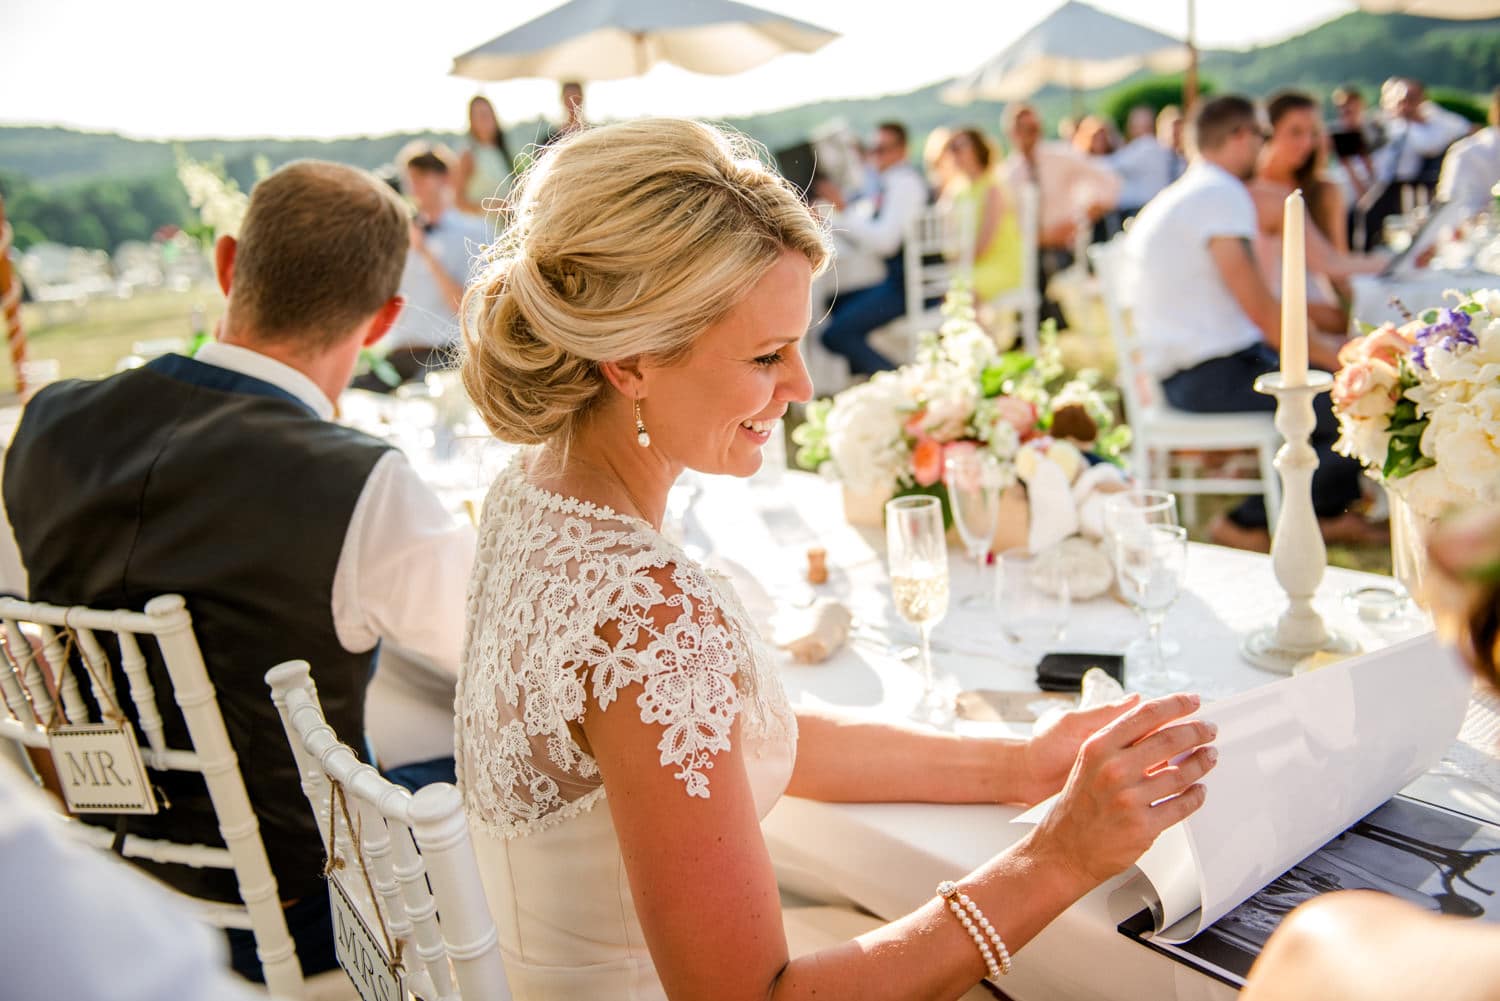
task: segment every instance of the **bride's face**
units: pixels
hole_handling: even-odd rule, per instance
[[[812,388],[799,346],[809,324],[811,267],[804,255],[787,250],[742,301],[701,335],[685,358],[673,365],[650,369],[641,415],[655,446],[677,463],[705,473],[750,476],[761,466],[761,449],[773,431],[770,424],[783,416],[789,403],[810,400]]]

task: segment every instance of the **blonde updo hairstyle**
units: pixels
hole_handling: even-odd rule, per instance
[[[578,426],[605,397],[609,384],[599,363],[645,356],[666,365],[685,356],[698,336],[739,302],[788,249],[805,255],[817,274],[830,259],[825,233],[793,188],[757,157],[758,147],[742,136],[694,121],[656,118],[581,130],[543,151],[521,183],[514,222],[492,250],[490,264],[466,294],[462,311],[462,379],[479,413],[496,438],[519,444],[553,443],[566,450]]]

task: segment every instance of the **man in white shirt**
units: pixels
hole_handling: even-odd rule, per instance
[[[1500,184],[1500,86],[1492,92],[1488,116],[1488,127],[1454,144],[1445,156],[1435,196],[1440,201],[1461,204],[1469,214],[1477,214],[1495,201],[1494,189]]]
[[[216,340],[192,359],[173,354],[103,380],[55,382],[30,400],[5,460],[4,509],[10,523],[0,542],[18,547],[27,580],[3,583],[37,601],[133,609],[163,592],[184,595],[263,838],[305,974],[334,967],[320,833],[299,797],[298,774],[262,676],[284,659],[308,659],[329,721],[341,740],[362,745],[365,697],[380,641],[394,642],[454,679],[461,654],[465,592],[476,544],[473,527],[452,517],[398,450],[330,420],[361,349],[380,341],[403,308],[396,291],[409,240],[407,211],[390,189],[361,170],[302,160],[281,168],[255,186],[238,238],[222,237],[216,249],[217,276],[228,301]],[[153,778],[173,806],[155,817],[129,817],[130,833],[214,844],[218,822],[198,776],[164,771]],[[183,892],[232,903],[241,891],[224,871],[169,867],[156,873]],[[230,932],[234,966],[253,980],[261,972],[248,933]],[[169,741],[186,739],[175,708],[161,700]],[[153,660],[157,691],[170,689]]]
[[[1404,199],[1433,194],[1442,158],[1449,146],[1469,133],[1471,127],[1468,120],[1426,99],[1422,83],[1408,78],[1392,78],[1383,85],[1381,95],[1386,141],[1373,155],[1377,182],[1366,194],[1358,207],[1366,209],[1363,221],[1364,249],[1380,239],[1385,219],[1404,211]]]
[[[1188,141],[1195,158],[1183,176],[1144,207],[1126,237],[1124,283],[1149,372],[1160,381],[1167,400],[1178,409],[1208,413],[1274,409],[1275,399],[1252,390],[1256,376],[1277,369],[1281,310],[1259,270],[1251,243],[1258,229],[1254,205],[1244,181],[1251,177],[1264,137],[1256,107],[1244,98],[1226,95],[1203,103],[1193,117]],[[1326,395],[1317,399],[1318,424],[1312,440],[1321,461],[1313,483],[1314,504],[1329,539],[1366,539],[1371,533],[1357,517],[1344,514],[1360,496],[1358,463],[1332,452],[1338,428]],[[1244,548],[1269,549],[1269,535],[1264,504],[1258,495],[1209,527],[1215,541]],[[1309,356],[1316,367],[1334,369],[1341,340],[1309,327]]]
[[[385,340],[386,358],[402,381],[420,380],[431,369],[450,367],[455,357],[458,333],[458,311],[475,256],[489,240],[485,218],[461,212],[456,207],[447,160],[431,149],[407,150],[404,168],[406,189],[418,211],[410,226],[410,245],[399,291],[406,304]],[[380,391],[392,389],[370,373],[355,381],[358,388]]]
[[[1141,208],[1173,180],[1173,152],[1158,141],[1156,134],[1156,116],[1151,106],[1141,105],[1132,109],[1127,117],[1126,144],[1107,158],[1110,166],[1120,178],[1119,211],[1123,221],[1133,218]]]
[[[869,149],[869,161],[879,174],[879,187],[873,200],[848,203],[836,186],[824,181],[816,182],[815,194],[835,206],[830,224],[837,240],[850,244],[857,252],[883,262],[883,281],[834,298],[828,321],[820,333],[821,344],[847,360],[851,374],[868,375],[893,368],[895,364],[868,343],[868,334],[906,312],[903,247],[906,231],[928,204],[928,187],[909,160],[907,130],[898,122],[884,122],[878,126],[876,139]]]
[[[1113,170],[1088,158],[1064,142],[1042,142],[1042,123],[1035,109],[1025,103],[1007,106],[1002,122],[1013,149],[1003,166],[1011,191],[1020,191],[1027,183],[1037,185],[1039,221],[1039,292],[1045,296],[1041,316],[1065,327],[1066,321],[1057,305],[1045,297],[1050,278],[1073,263],[1075,245],[1081,231],[1087,231],[1119,203],[1121,180]]]

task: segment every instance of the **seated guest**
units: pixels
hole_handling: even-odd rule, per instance
[[[1496,195],[1492,192],[1500,182],[1500,86],[1492,92],[1488,116],[1488,126],[1454,144],[1445,155],[1436,191],[1437,200],[1461,204],[1469,214],[1478,213],[1494,202]]]
[[[975,236],[972,275],[973,288],[978,300],[983,302],[1019,285],[1022,278],[1022,241],[1014,201],[992,168],[993,152],[987,139],[978,129],[966,127],[955,130],[948,144],[949,155],[961,180],[953,196],[954,211],[968,214],[973,218]]]
[[[1414,79],[1393,77],[1382,88],[1381,97],[1386,143],[1374,155],[1377,183],[1364,198],[1369,208],[1362,220],[1367,245],[1356,249],[1367,249],[1381,238],[1384,219],[1404,211],[1405,200],[1432,193],[1437,182],[1442,158],[1451,144],[1470,133],[1469,121],[1427,99],[1423,85]]]
[[[184,595],[242,772],[305,974],[335,966],[320,835],[300,793],[297,769],[262,677],[270,666],[291,658],[308,660],[330,723],[340,737],[357,747],[364,733],[364,704],[378,643],[388,639],[457,674],[466,579],[476,546],[473,528],[453,520],[398,449],[330,421],[358,354],[387,333],[403,307],[396,290],[410,240],[406,209],[386,186],[361,170],[304,160],[281,168],[255,186],[238,238],[222,237],[215,250],[219,282],[228,299],[216,340],[191,359],[173,354],[103,380],[54,382],[28,403],[5,462],[4,505],[27,581],[6,583],[39,602],[137,609],[161,593]],[[127,818],[130,834],[216,844],[219,826],[200,776],[164,771],[155,777],[171,807],[158,815]],[[178,889],[207,899],[235,901],[239,895],[232,872],[146,865]],[[249,932],[229,932],[235,968],[255,980],[261,973]],[[184,724],[169,698],[160,700],[170,742],[185,742]],[[157,693],[171,691],[159,664],[152,664]]]
[[[1090,228],[1117,206],[1121,179],[1108,167],[1081,154],[1064,142],[1043,142],[1041,121],[1035,109],[1025,103],[1008,106],[1004,115],[1005,130],[1013,149],[1005,164],[1006,177],[1010,190],[1019,192],[1027,184],[1036,184],[1039,196],[1039,290],[1044,296],[1052,276],[1073,263],[1075,243],[1081,228]],[[1055,302],[1044,299],[1041,319],[1052,319],[1065,327],[1065,320]]]
[[[1157,115],[1155,125],[1157,141],[1169,154],[1168,183],[1175,182],[1187,168],[1184,138],[1184,119],[1181,109],[1175,105],[1166,105]]]
[[[1361,199],[1376,180],[1375,168],[1372,154],[1384,141],[1384,135],[1379,125],[1365,115],[1365,100],[1357,86],[1352,84],[1334,88],[1330,99],[1336,113],[1336,118],[1330,131],[1336,157],[1348,181],[1353,202]]]
[[[1414,998],[1471,1001],[1500,1001],[1500,932],[1493,924],[1463,916],[1439,914],[1386,894],[1370,891],[1344,891],[1317,896],[1291,913],[1272,936],[1252,970],[1242,997],[1249,1001],[1399,1001]],[[1434,583],[1426,597],[1443,630],[1492,692],[1500,682],[1500,592],[1495,569],[1500,566],[1500,513],[1476,509],[1441,524],[1428,540],[1429,566]]]
[[[457,313],[474,255],[487,241],[488,228],[484,218],[463,213],[455,207],[453,186],[446,160],[432,149],[419,150],[405,159],[406,189],[418,211],[409,228],[409,249],[399,291],[406,305],[386,339],[386,359],[403,382],[421,380],[429,370],[452,367],[458,334]],[[393,389],[372,372],[355,380],[355,387],[375,391]]]
[[[1282,230],[1285,198],[1295,189],[1303,191],[1309,224],[1305,227],[1307,242],[1305,251],[1309,277],[1307,286],[1311,315],[1321,329],[1340,334],[1348,328],[1348,318],[1339,304],[1341,298],[1348,298],[1347,277],[1378,272],[1386,262],[1386,255],[1349,254],[1346,223],[1347,211],[1340,188],[1323,175],[1321,129],[1316,100],[1298,91],[1282,91],[1272,96],[1266,105],[1272,132],[1258,158],[1256,172],[1248,187],[1256,204],[1259,231],[1256,241],[1257,259],[1273,295],[1280,297]]]
[[[1176,178],[1172,174],[1174,153],[1156,137],[1156,114],[1148,105],[1138,105],[1129,112],[1126,125],[1126,143],[1109,157],[1109,165],[1121,179],[1118,211],[1123,221],[1133,218],[1147,202]]]
[[[1145,206],[1126,237],[1125,251],[1134,323],[1145,351],[1145,363],[1174,407],[1199,412],[1271,411],[1276,399],[1253,390],[1255,377],[1279,368],[1280,306],[1261,273],[1251,246],[1257,231],[1254,203],[1246,186],[1261,150],[1262,132],[1253,103],[1238,96],[1224,96],[1201,103],[1190,126],[1189,143],[1195,157],[1185,175]],[[1360,464],[1331,450],[1339,431],[1326,393],[1317,397],[1318,424],[1312,440],[1321,460],[1312,485],[1315,506],[1328,539],[1369,539],[1370,528],[1346,509],[1360,497]],[[1214,541],[1243,548],[1269,549],[1269,534],[1263,500],[1258,494],[1209,526]],[[1310,329],[1309,356],[1317,367],[1333,369],[1342,339]]]
[[[906,127],[894,121],[880,124],[876,139],[870,148],[869,159],[879,174],[879,190],[870,201],[849,203],[835,185],[823,180],[816,182],[815,193],[835,207],[830,223],[836,238],[853,246],[854,250],[883,262],[884,278],[876,284],[834,298],[829,319],[819,335],[823,346],[847,359],[851,374],[866,375],[894,368],[895,364],[868,343],[869,333],[906,313],[903,249],[905,233],[928,204],[928,187],[909,161]]]

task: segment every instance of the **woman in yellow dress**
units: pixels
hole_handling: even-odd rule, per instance
[[[973,218],[974,246],[972,280],[976,298],[981,304],[1022,283],[1022,240],[1015,206],[1002,180],[992,168],[994,153],[987,139],[977,128],[965,127],[954,131],[948,143],[948,151],[959,178],[952,205],[959,219],[965,212]]]

